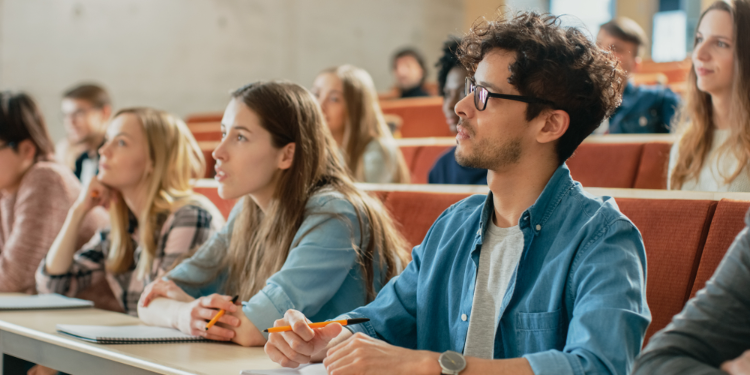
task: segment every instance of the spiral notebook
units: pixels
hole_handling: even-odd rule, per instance
[[[58,332],[86,341],[101,344],[131,344],[192,342],[209,341],[202,337],[188,335],[171,328],[138,325],[124,326],[105,326],[83,325],[66,325],[58,324],[56,328]]]

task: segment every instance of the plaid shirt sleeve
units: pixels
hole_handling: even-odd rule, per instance
[[[208,240],[213,233],[219,229],[216,224],[220,220],[214,220],[211,214],[204,208],[192,205],[188,205],[181,208],[175,212],[169,220],[164,224],[159,242],[159,248],[152,267],[152,280],[162,277],[179,262]]]
[[[137,304],[146,285],[164,275],[178,263],[187,257],[216,231],[221,224],[222,220],[215,220],[211,214],[205,208],[195,205],[185,205],[177,210],[167,217],[157,238],[157,249],[151,266],[149,275],[144,280],[138,278],[134,271],[130,277],[115,277],[122,288],[119,296],[126,312],[132,315],[137,315]],[[138,255],[142,256],[142,248]]]
[[[74,255],[73,262],[68,272],[58,275],[51,275],[46,272],[46,259],[43,259],[36,273],[36,285],[39,293],[56,293],[70,296],[74,296],[94,283],[105,282],[105,263],[110,244],[108,237],[110,231],[102,231],[80,250]]]

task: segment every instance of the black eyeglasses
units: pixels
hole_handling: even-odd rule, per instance
[[[474,103],[477,110],[482,111],[486,108],[487,102],[490,97],[495,98],[499,98],[533,104],[533,103],[544,104],[554,106],[553,102],[547,100],[531,97],[515,95],[501,94],[492,93],[486,88],[480,85],[476,85],[468,76],[465,80],[465,89],[464,93],[468,96],[472,91],[474,94]]]
[[[0,145],[0,150],[7,148],[15,148],[16,144],[15,142],[7,142],[7,143]]]

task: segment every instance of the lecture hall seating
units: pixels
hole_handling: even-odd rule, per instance
[[[621,210],[638,228],[643,238],[647,255],[647,296],[653,319],[646,336],[646,343],[653,334],[667,325],[675,314],[681,311],[688,299],[703,287],[715,270],[734,238],[744,226],[743,218],[750,205],[750,193],[714,193],[628,189],[586,188],[589,193],[600,196],[613,196]],[[357,184],[361,188],[370,192],[382,200],[396,222],[410,246],[419,244],[432,224],[442,212],[454,203],[472,194],[486,194],[487,186],[427,185]],[[215,193],[216,184],[209,180],[201,180],[196,190],[214,200],[226,216],[231,208],[231,202],[221,201]]]
[[[667,169],[670,148],[675,137],[671,135],[607,135],[589,137],[578,148],[575,153],[567,162],[573,177],[587,187],[635,188],[646,189],[666,189]],[[454,138],[444,137],[440,138],[406,138],[396,140],[403,154],[411,175],[411,182],[415,184],[427,183],[429,171],[440,156],[456,143]]]
[[[673,139],[670,135],[623,136],[619,135],[590,136],[567,162],[575,179],[588,187],[634,188],[647,189],[666,189],[667,167],[669,152]],[[411,176],[411,184],[427,184],[429,171],[440,156],[456,143],[454,138],[442,137],[440,138],[408,138],[396,140],[403,155]],[[207,164],[205,178],[213,178],[215,161],[212,156],[212,152],[218,144],[218,141],[198,141]]]

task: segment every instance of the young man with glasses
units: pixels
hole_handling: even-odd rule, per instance
[[[72,88],[65,93],[61,105],[66,133],[66,137],[56,145],[57,150],[56,157],[59,161],[73,169],[75,175],[85,184],[98,172],[98,150],[103,143],[107,124],[112,112],[110,96],[101,86],[90,84],[84,84]]]
[[[475,25],[461,43],[460,57],[472,77],[465,87],[470,93],[454,107],[461,119],[458,126],[456,158],[461,165],[488,169],[489,195],[470,197],[450,207],[437,219],[421,244],[412,250],[413,259],[401,275],[387,284],[372,303],[337,318],[370,318],[369,322],[344,328],[335,323],[313,331],[301,313],[291,309],[276,325],[292,325],[291,332],[270,334],[265,349],[271,359],[287,367],[322,359],[330,374],[628,374],[651,319],[645,294],[646,258],[642,238],[633,224],[620,212],[612,198],[590,196],[572,179],[564,162],[578,146],[619,103],[624,76],[612,55],[598,49],[578,29],[561,27],[556,17],[520,12],[515,17]]]

